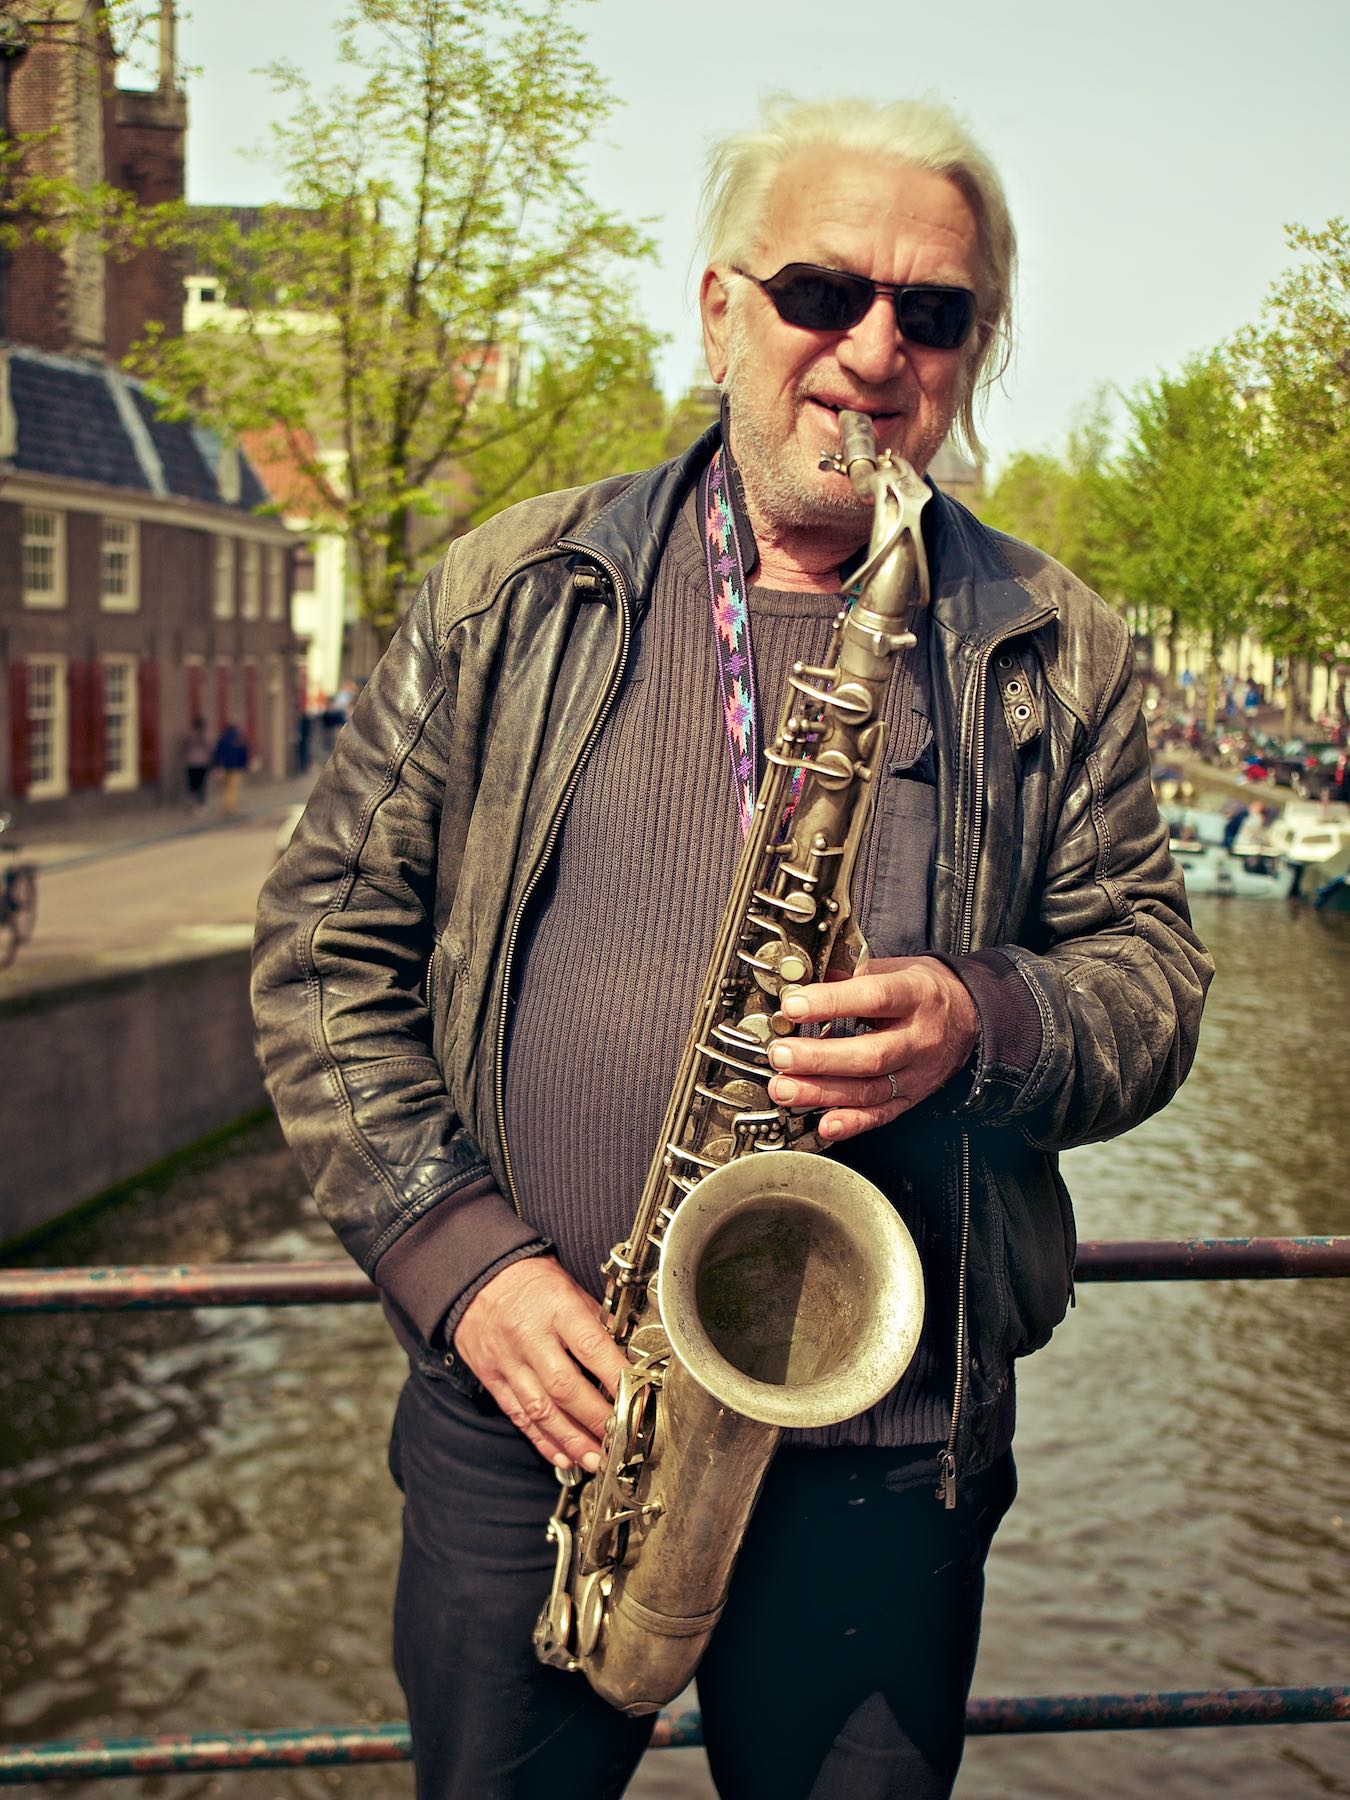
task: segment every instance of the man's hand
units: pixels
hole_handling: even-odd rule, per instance
[[[799,1024],[843,1018],[860,1018],[869,1028],[855,1036],[835,1038],[793,1037],[773,1044],[769,1059],[777,1072],[769,1086],[770,1097],[778,1104],[806,1110],[826,1109],[818,1129],[823,1141],[836,1142],[889,1122],[937,1090],[967,1062],[978,1041],[978,1019],[968,989],[946,965],[930,957],[874,959],[863,974],[791,990],[782,999],[783,1012]]]
[[[554,1258],[540,1255],[506,1265],[471,1300],[454,1334],[454,1349],[493,1396],[506,1415],[546,1459],[563,1468],[577,1461],[592,1470],[598,1468],[605,1423],[611,1409],[609,1401],[582,1372],[589,1371],[611,1396],[627,1360],[602,1322],[600,1305],[568,1275]]]

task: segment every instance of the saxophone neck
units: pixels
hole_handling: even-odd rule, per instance
[[[846,475],[858,496],[871,500],[874,510],[867,555],[848,587],[866,613],[883,626],[903,625],[906,630],[929,599],[929,576],[921,524],[922,510],[930,498],[930,490],[908,462],[887,450],[878,453],[873,422],[866,414],[846,410],[840,413],[840,451],[821,453],[821,464]]]

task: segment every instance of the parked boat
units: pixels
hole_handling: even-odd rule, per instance
[[[1291,893],[1312,901],[1318,890],[1343,870],[1350,859],[1350,805],[1342,802],[1293,802],[1286,805],[1275,819],[1259,819],[1255,813],[1245,820],[1233,843],[1234,854],[1252,856],[1278,855],[1292,873]]]
[[[1242,855],[1218,843],[1174,837],[1169,845],[1183,874],[1188,896],[1219,895],[1243,898],[1280,899],[1288,897],[1294,889],[1295,871],[1294,866],[1275,855]]]

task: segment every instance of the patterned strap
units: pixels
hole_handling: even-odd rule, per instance
[[[742,835],[748,835],[754,809],[759,757],[757,711],[744,562],[728,487],[727,462],[723,447],[718,448],[701,481],[701,492],[714,637],[726,729]]]

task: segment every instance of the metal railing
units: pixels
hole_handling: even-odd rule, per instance
[[[208,1265],[0,1270],[0,1314],[190,1308],[208,1306],[347,1304],[373,1301],[378,1291],[360,1271],[343,1262],[241,1263]],[[393,1725],[32,1743],[0,1747],[0,1785],[86,1778],[406,1761],[411,1753],[407,1726]],[[981,1698],[968,1702],[966,1727],[971,1735],[1350,1722],[1350,1685],[1199,1691]],[[1350,1237],[1085,1243],[1078,1248],[1076,1282],[1350,1277]],[[652,1748],[688,1747],[702,1743],[698,1712],[666,1710],[657,1719]]]

